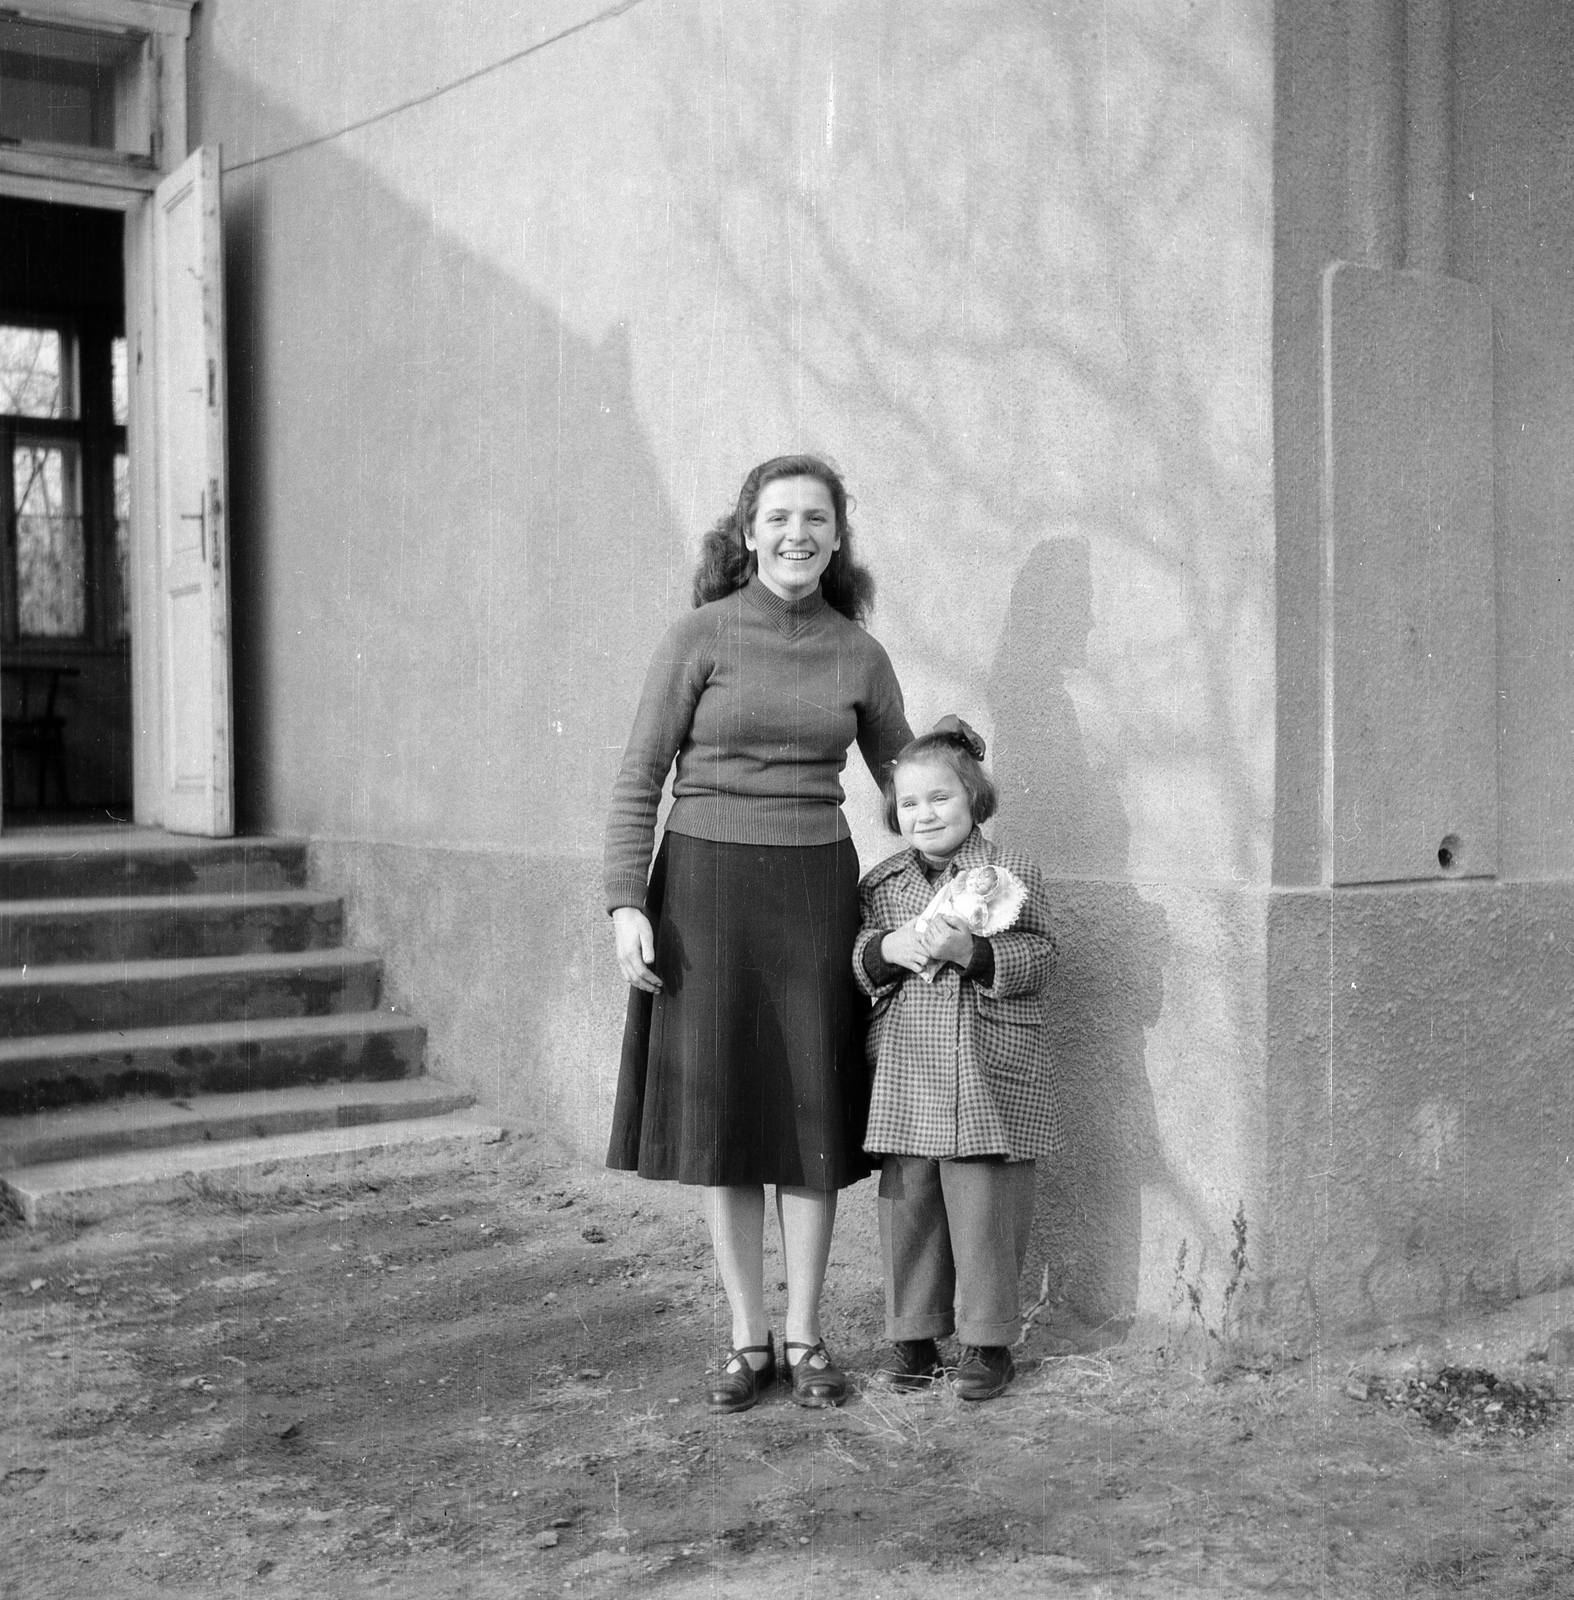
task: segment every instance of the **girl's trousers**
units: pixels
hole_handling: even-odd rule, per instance
[[[878,1207],[885,1280],[888,1338],[895,1342],[939,1338],[955,1333],[963,1345],[1010,1346],[1021,1330],[1020,1278],[1033,1219],[1036,1163],[988,1157],[956,1160],[887,1154],[882,1157]]]

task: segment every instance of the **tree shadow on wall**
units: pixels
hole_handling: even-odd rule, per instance
[[[1124,875],[1130,828],[1111,770],[1090,763],[1065,674],[1086,664],[1087,639],[1093,625],[1089,542],[1079,538],[1051,538],[1035,545],[1014,582],[989,686],[996,713],[994,769],[1002,801],[996,837],[1032,855],[1045,871],[1060,958],[1046,998],[1066,1136],[1065,1153],[1040,1163],[1032,1251],[1023,1284],[1029,1301],[1037,1299],[1048,1268],[1050,1334],[1082,1342],[1095,1332],[1116,1338],[1127,1329],[1136,1307],[1141,1239],[1141,1190],[1164,1169],[1154,1104],[1145,1068],[1145,1030],[1159,1019],[1170,940],[1164,909],[1145,901]]]
[[[1050,1002],[1070,1134],[1067,1154],[1041,1179],[1031,1295],[1045,1264],[1067,1321],[1118,1328],[1137,1304],[1144,1186],[1166,1190],[1205,1249],[1228,1236],[1224,1208],[1198,1182],[1178,1183],[1162,1154],[1145,1048],[1164,1001],[1163,969],[1186,954],[1186,927],[1130,884],[1131,858],[1168,880],[1158,848],[1186,849],[1173,879],[1257,881],[1266,863],[1259,820],[1271,807],[1272,676],[1254,671],[1272,616],[1267,455],[1259,355],[1267,260],[1267,36],[1250,21],[1221,30],[1216,12],[1150,6],[1083,20],[999,0],[912,16],[890,5],[803,11],[765,47],[743,44],[717,12],[684,12],[690,60],[710,66],[669,95],[663,148],[687,232],[704,251],[778,416],[842,453],[869,505],[867,553],[883,577],[898,556],[903,571],[883,592],[875,628],[905,675],[917,664],[967,713],[994,719],[1003,837],[1033,852],[1048,878],[1063,951]],[[1215,1082],[1233,1096],[1256,1029],[1252,974],[1237,962],[1213,973],[1203,1033],[1188,995],[1169,1008],[1186,1043],[1206,1038]],[[1174,826],[1152,814],[1136,839],[1110,770],[1090,763],[1065,678],[1075,666],[1110,713],[1121,759],[1145,793],[1178,792]],[[1251,1161],[1251,1144],[1230,1127],[1203,1157],[1210,1186]],[[1090,553],[1111,606],[1103,653],[1089,664]]]
[[[1098,668],[1122,704],[1124,753],[1151,771],[1183,764],[1191,791],[1215,795],[1220,866],[1248,882],[1261,867],[1255,820],[1264,808],[1261,729],[1272,725],[1271,680],[1241,669],[1271,603],[1271,571],[1263,543],[1267,442],[1232,283],[1239,277],[1244,214],[1268,135],[1251,110],[1252,50],[1219,51],[1217,17],[1206,8],[1130,8],[1118,18],[1078,23],[1005,0],[962,8],[928,8],[919,27],[893,5],[806,10],[767,45],[732,39],[721,14],[695,7],[673,18],[696,72],[668,89],[661,132],[674,203],[707,274],[724,287],[739,347],[766,355],[762,411],[842,457],[867,504],[865,553],[881,576],[904,569],[882,592],[874,629],[899,662],[918,660],[977,707],[989,688],[985,639],[998,623],[998,575],[1023,559],[1022,528],[1087,534],[1106,572],[1117,562],[1155,602],[1156,616],[1128,659]]]

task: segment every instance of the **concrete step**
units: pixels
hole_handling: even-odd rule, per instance
[[[354,1125],[284,1135],[154,1149],[14,1168],[0,1174],[0,1188],[31,1225],[55,1221],[87,1222],[122,1214],[133,1206],[164,1202],[194,1194],[246,1201],[284,1190],[310,1189],[353,1181],[380,1181],[485,1160],[487,1149],[505,1137],[503,1128],[472,1111],[462,1110],[443,1115]]]
[[[267,838],[206,839],[168,834],[156,829],[122,829],[44,831],[0,836],[0,900],[26,900],[176,893],[210,893],[306,887],[307,851],[304,841]]]
[[[428,1076],[380,1082],[335,1083],[174,1099],[139,1098],[75,1106],[0,1119],[0,1170],[182,1145],[223,1142],[447,1114],[474,1105],[474,1095]]]
[[[418,1076],[422,1070],[426,1029],[411,1018],[388,1010],[320,1015],[0,1040],[0,1115],[13,1115],[127,1095],[189,1096],[206,1093],[230,1093],[348,1080],[384,1081]]]
[[[332,949],[177,960],[90,963],[0,970],[0,1037],[10,1042],[25,1037],[368,1011],[379,1003],[381,959],[360,951]]]
[[[343,907],[338,897],[302,889],[278,889],[242,893],[133,895],[0,901],[0,967],[35,967],[70,963],[189,958],[333,948],[343,938]]]

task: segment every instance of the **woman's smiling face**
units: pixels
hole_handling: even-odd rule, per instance
[[[760,578],[765,585],[782,598],[792,600],[806,596],[816,588],[840,541],[830,489],[816,477],[801,476],[772,480],[761,492],[750,532],[744,537],[747,547],[756,552]]]
[[[961,779],[950,763],[940,758],[919,759],[901,764],[893,776],[895,810],[902,836],[929,858],[936,861],[948,860],[970,836],[974,825],[970,798]]]

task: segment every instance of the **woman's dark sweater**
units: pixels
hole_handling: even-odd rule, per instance
[[[854,739],[876,780],[911,736],[896,676],[881,644],[826,603],[818,590],[801,600],[785,601],[755,577],[741,590],[695,609],[671,625],[652,659],[613,796],[605,840],[604,875],[607,908],[643,907],[662,787],[675,757],[678,763],[667,830],[709,840],[760,845],[823,845],[848,837],[840,775]]]

